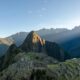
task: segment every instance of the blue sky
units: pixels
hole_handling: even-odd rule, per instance
[[[0,0],[0,37],[4,37],[15,33],[17,32],[24,31],[28,32],[26,31],[37,30],[43,28],[68,28],[70,29],[74,27],[75,26],[80,25],[80,0]]]

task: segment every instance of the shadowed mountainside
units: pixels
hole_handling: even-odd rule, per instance
[[[46,40],[51,42],[55,42],[59,44],[64,50],[68,51],[68,54],[69,52],[71,56],[74,57],[78,57],[79,56],[80,58],[79,52],[80,54],[79,46],[80,48],[80,41],[79,43],[80,39],[80,26],[77,26],[71,30],[65,29],[64,28],[58,29],[52,29],[54,28],[48,29],[43,29],[36,31],[41,37],[42,38]],[[22,44],[26,37],[26,35],[27,35],[29,34],[25,32],[21,32],[21,33],[16,34],[9,37],[10,38],[12,38],[16,43],[18,47],[21,43]]]
[[[80,66],[79,62],[80,64],[80,59],[74,59],[68,60],[64,62],[59,62],[54,59],[50,57],[45,54],[39,53],[35,53],[31,52],[29,53],[21,53],[17,54],[14,58],[13,56],[14,63],[10,63],[7,68],[0,72],[0,80],[79,80],[80,78]]]
[[[62,49],[57,43],[46,41],[42,39],[41,38],[36,32],[33,31],[29,33],[27,37],[23,43],[20,47],[23,51],[27,52],[31,51],[36,52],[40,52],[47,53],[47,55],[51,56],[58,59],[59,60],[64,60],[69,58],[69,54]]]
[[[63,62],[59,62],[65,59],[69,58],[69,57],[68,53],[63,50],[59,45],[54,42],[51,42],[43,40],[36,32],[32,31],[33,32],[30,32],[24,41],[22,45],[18,47],[14,44],[11,45],[8,49],[6,54],[0,58],[0,80],[79,80],[80,78],[80,61],[79,57],[78,59],[74,58],[75,59],[66,60]]]
[[[2,56],[8,49],[10,45],[14,43],[13,41],[7,38],[0,38],[0,56]]]

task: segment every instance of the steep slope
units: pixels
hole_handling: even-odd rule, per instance
[[[13,41],[7,38],[0,38],[0,56],[4,55],[5,51],[6,52],[10,45],[14,43]]]
[[[53,34],[52,35],[60,33],[67,31],[67,29],[63,28],[60,29],[60,28],[55,29],[53,28],[49,29],[41,29],[37,31],[34,32],[38,33],[41,37],[45,38],[45,36],[49,35]],[[21,32],[14,34],[8,37],[9,39],[14,40],[14,41],[18,47],[19,46],[20,46],[26,38],[29,33],[30,32]]]
[[[69,58],[71,56],[67,55],[69,54],[67,53],[60,47],[59,46],[59,45],[53,42],[49,42],[42,39],[41,38],[36,32],[33,31],[29,33],[29,34],[23,43],[20,47],[23,51],[30,52],[30,51],[37,52],[41,52],[45,53],[50,56],[51,56],[59,60],[64,60]]]
[[[64,62],[56,62],[54,63],[54,59],[48,59],[48,56],[41,54],[35,53],[37,54],[33,53],[26,53],[28,54],[24,53],[20,53],[19,55],[18,53],[14,59],[19,58],[16,62],[8,66],[7,68],[0,72],[0,80],[80,80],[80,59],[76,59],[68,60]],[[20,56],[21,54],[21,58]],[[51,62],[52,60],[53,62]]]
[[[80,44],[80,26],[77,27],[76,26],[73,30],[72,28],[72,32],[71,30],[72,34],[69,39],[70,40],[65,40],[65,42],[60,43],[61,46],[70,53],[71,53],[71,56],[74,57],[80,57],[80,48],[79,50]]]
[[[41,39],[41,37],[35,32],[33,31],[29,33],[29,34],[26,38],[22,45],[19,47],[18,47],[14,44],[13,44],[8,48],[7,52],[4,56],[0,58],[0,80],[80,80],[80,61],[79,57],[78,59],[74,58],[74,59],[67,60],[64,62],[59,62],[69,58],[68,52],[67,54],[59,45],[54,42],[44,41],[46,40]]]
[[[26,38],[23,43],[20,47],[23,51],[30,52],[28,51],[41,52],[42,51],[42,47],[45,43],[45,41],[40,38],[40,37],[36,32],[32,31],[31,31]]]
[[[57,59],[61,61],[63,61],[67,59],[70,59],[71,57],[69,53],[63,49],[57,44],[54,42],[45,41],[45,45],[44,45],[46,53],[50,56],[52,56]]]
[[[80,26],[77,26],[71,30],[60,28],[62,29],[52,29],[54,28],[48,29],[43,29],[36,31],[41,37],[42,38],[46,40],[51,42],[55,42],[59,44],[60,44],[60,46],[64,47],[62,48],[68,51],[70,53],[74,54],[74,56],[79,56],[80,51],[78,50],[79,48],[77,47],[80,47],[79,44],[80,46],[80,41],[79,43],[80,39]],[[26,38],[26,34],[27,35],[29,34],[25,32],[21,32],[21,33],[16,34],[9,37],[10,38],[11,38],[16,42],[17,46],[21,45]],[[75,53],[78,52],[77,54]]]
[[[17,33],[8,37],[6,37],[12,40],[16,43],[17,46],[20,46],[23,42],[28,34],[28,32],[21,32]]]
[[[48,41],[53,42],[55,42],[59,44],[64,50],[68,51],[68,54],[69,52],[72,57],[80,57],[80,49],[79,51],[80,43],[80,26],[77,26],[71,30],[67,30],[60,33],[52,34],[53,33],[45,35],[44,35],[41,37]]]
[[[20,53],[18,52],[36,52],[45,54],[51,56],[56,59],[59,60],[65,60],[66,58],[65,54],[67,53],[63,51],[65,50],[63,50],[57,45],[59,44],[49,42],[42,39],[41,38],[36,32],[33,31],[29,33],[29,34],[23,43],[19,48],[14,44],[11,45],[4,56],[2,58],[1,56],[0,62],[1,66],[1,70],[5,68],[10,64],[14,62],[15,62],[14,59],[14,57],[18,54]]]
[[[34,69],[37,70],[39,69],[42,70],[42,74],[45,75],[43,73],[45,69],[48,64],[55,64],[59,62],[53,58],[46,55],[47,54],[40,53],[28,52],[30,53],[22,52],[14,45],[12,45],[8,50],[7,54],[5,54],[5,56],[0,59],[0,62],[2,59],[2,63],[0,63],[0,80],[10,80],[8,79],[13,80],[25,80],[26,79],[31,80],[33,71]]]
[[[8,48],[9,49],[5,52],[7,53],[3,55],[0,59],[0,70],[4,69],[5,68],[10,64],[15,61],[13,61],[14,57],[21,51],[15,46],[17,45],[13,44]]]

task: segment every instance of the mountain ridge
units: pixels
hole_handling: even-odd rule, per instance
[[[14,41],[7,38],[0,38],[0,56],[3,56],[5,54],[9,47],[11,45],[15,42]]]
[[[80,51],[78,50],[79,48],[77,47],[80,47],[80,46],[77,45],[80,45],[79,41],[80,39],[80,35],[79,37],[80,31],[80,27],[79,29],[80,26],[77,26],[71,30],[65,29],[64,28],[60,29],[56,29],[50,28],[52,29],[41,29],[35,32],[38,33],[41,37],[42,38],[50,42],[55,42],[59,44],[64,50],[69,51],[67,52],[72,54],[70,55],[74,54],[74,56],[78,56]],[[20,46],[23,42],[29,33],[27,32],[22,32],[15,34],[11,36],[7,37],[8,38],[13,41],[14,41],[14,44],[15,42],[17,46]],[[74,49],[73,51],[71,50]],[[75,53],[78,52],[77,54]]]
[[[14,44],[11,45],[8,49],[6,54],[0,58],[0,79],[3,80],[79,80],[80,78],[80,59],[78,58],[76,58],[70,59],[70,57],[67,52],[63,51],[65,50],[63,49],[59,46],[60,45],[54,42],[47,41],[41,38],[36,32],[32,31],[33,32],[30,32],[26,38],[21,46],[18,47]]]

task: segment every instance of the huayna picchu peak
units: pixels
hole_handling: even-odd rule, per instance
[[[37,52],[41,52],[45,53],[50,56],[51,56],[59,60],[64,60],[68,58],[69,58],[69,57],[68,53],[63,50],[58,44],[54,42],[50,42],[43,39],[35,32],[33,31],[31,31],[26,38],[23,43],[20,47],[21,49],[22,50],[26,52],[31,52],[29,51]]]
[[[41,38],[36,32],[32,31],[31,31],[26,38],[22,45],[20,46],[22,50],[27,52],[32,51],[37,52],[41,52],[42,47],[45,45],[45,40],[41,39]]]
[[[41,38],[36,32],[32,31],[27,35],[27,36],[23,43],[23,44],[18,47],[14,43],[10,46],[5,54],[1,57],[0,58],[0,80],[73,80],[73,78],[77,78],[78,77],[79,79],[80,73],[76,74],[75,75],[74,71],[78,72],[79,70],[80,65],[78,65],[80,59],[70,59],[70,57],[69,53],[64,50],[63,49],[60,45],[54,42],[47,41]],[[69,59],[71,60],[66,60]],[[70,77],[69,75],[70,73]]]

